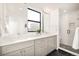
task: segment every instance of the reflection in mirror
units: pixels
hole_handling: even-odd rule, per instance
[[[8,33],[6,34],[19,34],[17,33],[21,34],[24,33],[25,28],[24,27],[25,23],[23,19],[21,17],[17,16],[9,16],[8,22],[7,22],[6,26]]]
[[[8,23],[6,25],[7,29],[9,34],[12,34],[17,32],[17,29],[18,25],[17,20],[11,17],[10,16]]]

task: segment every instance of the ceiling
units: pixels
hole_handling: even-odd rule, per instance
[[[32,6],[34,6],[38,8],[47,8],[54,9],[58,8],[62,10],[71,11],[79,10],[79,3],[28,3]]]

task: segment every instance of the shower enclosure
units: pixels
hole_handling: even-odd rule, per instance
[[[74,38],[75,32],[76,27],[79,27],[79,11],[70,11],[68,12],[61,12],[60,19],[60,23],[59,21],[60,24],[60,28],[59,26],[60,29],[59,30],[60,34],[59,32],[60,40],[60,48],[62,48],[66,50],[70,51],[74,53],[79,54],[79,49],[76,50],[72,48]]]

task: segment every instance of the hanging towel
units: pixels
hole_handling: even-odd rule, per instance
[[[79,27],[77,27],[75,31],[74,40],[73,41],[72,48],[77,49],[79,49]]]

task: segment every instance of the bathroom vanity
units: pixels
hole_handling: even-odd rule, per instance
[[[39,34],[37,35],[33,35],[35,36],[32,35],[31,34],[29,38],[29,36],[25,35],[20,36],[16,37],[13,38],[13,37],[8,38],[10,37],[0,38],[0,55],[5,56],[44,56],[51,52],[52,51],[57,48],[57,34]],[[31,36],[32,36],[33,36],[32,38]]]

